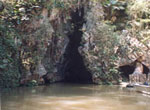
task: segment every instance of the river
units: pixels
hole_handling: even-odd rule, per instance
[[[60,83],[62,84],[56,83],[58,84],[52,84],[48,86],[27,87],[22,87],[11,90],[6,90],[1,93],[1,110],[150,110],[150,96],[142,95],[144,94],[137,93],[132,89],[124,88],[117,86],[106,86],[94,85],[74,84],[70,84]]]

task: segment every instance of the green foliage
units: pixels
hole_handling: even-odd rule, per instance
[[[131,0],[131,1],[128,5],[128,12],[131,16],[135,18],[135,19],[144,17],[145,19],[145,17],[149,18],[150,12],[150,1],[148,0]]]
[[[64,8],[64,2],[63,1],[53,0],[53,7],[58,8]]]
[[[44,3],[44,7],[45,7],[50,10],[54,9],[55,8],[63,10],[68,10],[66,9],[72,8],[77,5],[79,5],[78,2],[78,0],[51,0],[49,1]]]
[[[86,58],[89,62],[88,67],[91,72],[92,73],[94,77],[93,79],[99,79],[98,83],[96,80],[96,83],[101,84],[111,84],[112,81],[114,81],[118,82],[120,75],[120,73],[117,68],[118,54],[116,50],[117,47],[119,47],[119,36],[115,31],[114,33],[114,29],[110,26],[103,23],[100,23],[99,25],[98,23],[95,29],[95,33],[93,33],[94,39],[93,38],[94,49],[89,50],[88,56],[85,56],[88,58]]]
[[[26,84],[26,86],[33,87],[34,86],[38,86],[38,84],[36,80],[32,80]]]
[[[19,85],[20,73],[19,74],[18,58],[17,45],[14,40],[15,37],[17,37],[17,34],[16,34],[14,29],[10,26],[13,26],[9,23],[5,23],[7,22],[0,21],[0,36],[1,34],[0,39],[0,87],[6,87],[6,88],[10,87],[14,87]]]
[[[37,11],[35,12],[40,11],[41,8],[43,4],[42,3],[46,1],[42,0],[38,0],[16,1],[14,0],[10,1],[6,0],[5,3],[5,10],[2,11],[4,12],[0,12],[0,87],[7,87],[5,88],[11,87],[15,87],[19,85],[19,81],[21,76],[21,72],[24,70],[19,70],[22,66],[21,56],[20,54],[21,50],[27,49],[29,47],[25,46],[22,46],[22,44],[23,36],[19,36],[19,30],[21,30],[17,28],[17,26],[22,25],[25,21],[29,21],[33,16],[32,12]],[[37,61],[37,53],[35,52],[33,52],[32,57],[34,57],[34,59],[30,59],[30,62],[33,66]]]
[[[102,1],[104,2],[102,3],[104,7],[111,7],[113,11],[114,10],[125,10],[126,2],[121,2],[117,0],[104,0],[106,1]]]
[[[150,36],[149,38],[150,34],[150,1],[148,0],[131,0],[131,2],[128,2],[127,11],[127,13],[130,18],[127,22],[127,23],[129,26],[128,25],[127,29],[130,34],[130,41],[127,42],[131,42],[131,39],[132,38],[134,38],[134,42],[136,38],[136,42],[132,43],[129,44],[131,45],[128,45],[128,50],[133,50],[129,53],[132,54],[130,53],[134,53],[138,54],[141,53],[145,56],[144,54],[149,54]]]

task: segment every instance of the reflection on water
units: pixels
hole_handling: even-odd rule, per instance
[[[1,109],[4,110],[150,110],[150,99],[148,96],[144,96],[131,90],[125,89],[127,88],[122,88],[118,86],[108,86],[88,85],[67,84],[52,84],[54,85],[45,86],[30,88],[18,88],[13,90],[7,91],[8,92],[4,91],[2,93],[1,99],[2,97],[2,102]]]

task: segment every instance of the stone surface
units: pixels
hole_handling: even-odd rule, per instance
[[[46,69],[45,68],[41,63],[41,61],[37,66],[35,71],[34,72],[34,73],[39,75],[39,77],[41,77],[47,73]]]
[[[146,74],[139,74],[139,82],[143,83],[146,82],[147,78],[146,79]]]
[[[144,84],[142,83],[146,82],[147,78],[146,79],[146,74],[131,74],[130,76],[129,74],[130,83],[139,83]]]
[[[21,79],[20,84],[21,85],[26,85],[30,82],[34,80],[34,81],[39,82],[40,81],[40,77],[39,74],[31,74],[33,75],[29,75],[25,78]]]
[[[57,73],[50,73],[45,75],[44,74],[43,79],[46,84],[60,81],[62,80],[62,77]]]
[[[61,57],[62,57],[66,46],[68,42],[66,42],[67,33],[66,33],[63,31],[67,28],[67,24],[63,22],[65,18],[61,18],[61,16],[63,12],[60,12],[60,10],[53,9],[51,14],[46,8],[43,8],[41,11],[40,15],[35,15],[35,19],[34,16],[26,26],[26,24],[18,26],[18,28],[22,30],[25,34],[21,33],[23,34],[23,41],[21,51],[22,51],[21,55],[22,63],[23,61],[23,66],[26,70],[26,76],[28,72],[29,73],[31,74],[29,76],[33,74],[37,74],[41,77],[47,73],[53,74],[54,72],[58,72],[59,62],[61,62]],[[41,16],[40,20],[39,18],[38,20],[37,16]],[[49,15],[50,13],[50,17]]]
[[[148,79],[147,80],[149,84],[150,82],[150,74],[148,74]]]
[[[143,72],[143,67],[142,63],[138,62],[136,62],[136,67],[133,73],[134,74],[142,74]]]
[[[105,13],[102,4],[91,1],[88,2],[82,3],[85,9],[84,18],[86,22],[82,26],[80,31],[83,31],[82,41],[81,45],[78,49],[79,53],[82,55],[84,62],[86,68],[91,72],[93,76],[95,75],[97,76],[92,78],[95,83],[100,83],[100,80],[106,80],[100,78],[105,72],[107,77],[109,75],[107,74],[112,67],[117,66],[121,66],[133,63],[140,56],[137,52],[133,53],[133,48],[131,47],[136,47],[141,49],[142,54],[146,60],[143,60],[142,63],[149,67],[150,62],[148,56],[149,56],[146,52],[147,48],[136,39],[135,37],[131,36],[129,31],[123,30],[120,34],[120,43],[123,46],[120,48],[115,45],[108,46],[108,48],[113,47],[112,52],[107,55],[100,52],[106,48],[107,48],[105,43],[104,43],[105,47],[100,50],[102,43],[106,41],[106,43],[112,38],[108,30],[108,35],[105,35],[108,28],[104,29],[102,22],[104,21]],[[78,6],[73,9],[69,9],[64,12],[62,10],[54,8],[50,11],[44,7],[41,12],[42,19],[33,18],[29,24],[24,28],[23,28],[26,33],[25,35],[25,39],[28,39],[33,42],[27,43],[26,47],[32,48],[32,47],[36,46],[37,51],[34,53],[32,53],[32,58],[26,56],[26,52],[22,54],[25,56],[21,56],[25,63],[30,66],[31,64],[30,59],[34,59],[34,55],[39,55],[39,59],[35,61],[33,70],[34,70],[31,74],[35,73],[40,75],[40,77],[48,73],[47,77],[50,81],[54,79],[58,80],[63,72],[61,67],[68,63],[63,64],[66,48],[70,41],[68,37],[72,31],[72,25],[70,19],[67,19],[68,15],[70,18],[70,12],[80,8],[82,6]],[[141,76],[130,76],[131,81],[140,82],[144,82],[146,76]],[[112,60],[109,60],[109,56],[113,56],[117,55],[118,62],[117,60],[114,65],[110,65]],[[135,74],[140,68],[142,74],[141,63],[139,68],[135,69]],[[125,44],[130,52],[123,50]],[[60,76],[56,77],[50,74],[56,74],[57,72]],[[98,30],[101,33],[105,31],[105,33],[101,34],[97,34]],[[37,64],[40,60],[43,64]],[[32,70],[31,66],[28,70]],[[109,42],[108,45],[113,43]],[[106,37],[110,35],[111,37]],[[75,70],[78,72],[78,69]]]

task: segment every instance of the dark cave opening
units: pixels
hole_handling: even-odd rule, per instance
[[[143,64],[143,70],[144,68],[143,72],[144,74],[148,74],[149,72],[149,68]]]
[[[73,27],[72,32],[68,35],[69,41],[68,45],[67,46],[63,58],[64,56],[64,59],[60,70],[61,70],[62,75],[64,76],[64,80],[65,82],[76,83],[91,83],[92,81],[92,77],[91,73],[87,70],[84,64],[84,63],[83,59],[78,50],[78,48],[81,44],[80,45],[81,41],[83,32],[81,31],[80,30],[85,22],[86,22],[84,18],[84,8],[81,8],[77,9],[71,13],[71,23]]]
[[[121,74],[122,77],[127,79],[128,81],[129,79],[129,75],[133,73],[135,69],[135,66],[133,65],[123,65],[125,66],[121,66],[119,67]]]
[[[135,65],[123,65],[125,66],[120,66],[119,69],[121,73],[121,75],[122,77],[127,79],[128,81],[129,79],[129,75],[133,73],[135,69]],[[143,73],[147,75],[149,72],[149,71],[148,67],[143,64],[142,63],[143,67]]]

